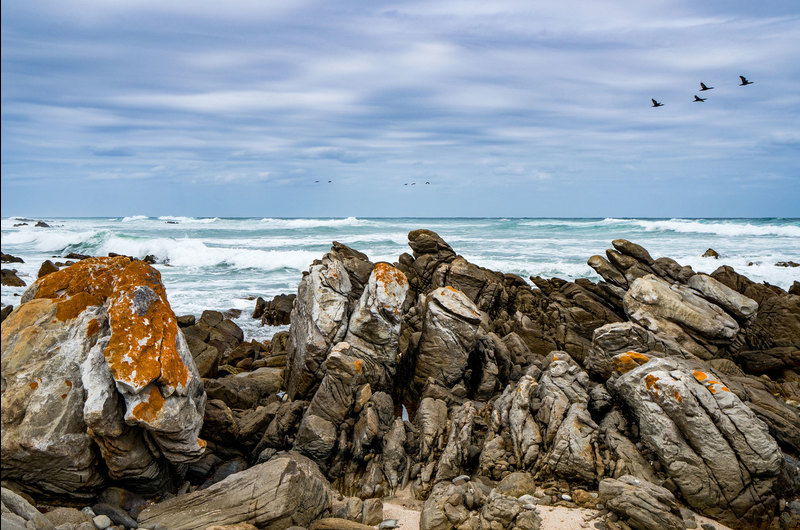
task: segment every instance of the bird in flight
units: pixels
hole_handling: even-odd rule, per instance
[[[651,98],[652,103],[652,107],[657,107],[664,106],[664,104],[659,102],[654,99]]]
[[[702,102],[706,101],[707,98],[701,98],[696,95],[694,97],[694,102]]]
[[[745,86],[754,83],[751,81],[747,80],[745,76],[740,75],[741,82],[739,86]]]
[[[431,183],[428,181],[426,181],[425,184],[428,185]]]
[[[700,83],[701,89],[699,90],[704,91],[709,90],[714,88],[715,87],[710,87],[706,86],[703,82]]]

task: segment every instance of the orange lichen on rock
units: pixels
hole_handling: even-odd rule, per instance
[[[613,357],[614,364],[617,371],[624,374],[633,369],[648,362],[650,360],[647,356],[637,352],[630,351]]]
[[[156,385],[151,387],[148,399],[140,403],[133,408],[132,415],[137,419],[147,423],[154,423],[158,417],[158,414],[166,401]]]
[[[374,273],[377,281],[385,285],[392,283],[396,283],[400,285],[407,285],[408,281],[404,274],[398,269],[386,263],[380,262],[375,265],[374,269]]]
[[[38,383],[37,381],[33,381],[29,383],[29,385],[32,390],[36,390],[38,387]]]
[[[657,391],[659,388],[658,384],[657,386],[658,377],[655,376],[651,374],[648,374],[645,378],[644,377],[647,390],[651,390],[655,388]]]
[[[683,399],[679,392],[677,390],[675,391],[674,392],[674,397],[677,402],[682,403]]]
[[[361,373],[362,369],[362,361],[357,359],[357,360],[354,361],[354,363],[357,373]]]
[[[68,380],[65,380],[65,383],[67,387],[71,388],[72,386],[72,382]]]
[[[100,329],[100,325],[98,319],[93,319],[88,322],[87,328],[87,337],[92,337],[98,333]]]
[[[60,321],[72,320],[83,312],[87,307],[100,305],[104,302],[96,296],[84,291],[85,292],[79,292],[57,303],[56,318]]]
[[[708,375],[702,371],[694,370],[693,373],[694,378],[699,382],[703,382],[704,381],[708,378]]]
[[[126,384],[138,390],[157,380],[163,385],[168,393],[186,385],[190,374],[177,349],[177,321],[168,303],[159,272],[142,261],[120,256],[111,258],[90,258],[41,278],[36,284],[35,298],[51,298],[57,303],[57,317],[62,320],[73,318],[92,305],[106,304],[112,334],[104,353],[108,365],[116,381]],[[94,324],[90,321],[86,332],[91,336],[96,325],[99,332],[99,323]]]

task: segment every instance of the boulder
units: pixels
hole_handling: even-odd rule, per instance
[[[232,475],[203,490],[177,496],[149,507],[141,512],[138,521],[140,527],[152,528],[157,525],[174,530],[204,528],[213,525],[228,525],[248,523],[260,528],[284,529],[293,526],[307,527],[328,509],[332,492],[328,483],[315,464],[307,458],[293,453],[282,453],[261,464]]]
[[[263,367],[250,372],[244,372],[215,379],[205,379],[205,389],[209,399],[220,399],[233,409],[253,409],[260,405],[264,404],[267,398],[281,390],[283,385],[284,373],[283,368],[275,368]]]
[[[24,260],[22,258],[18,257],[8,254],[0,252],[0,262],[5,263],[24,263]]]
[[[36,278],[41,278],[46,275],[59,270],[59,267],[54,264],[49,260],[45,260],[40,267]]]
[[[262,325],[278,326],[290,324],[291,314],[296,295],[292,294],[289,295],[281,294],[276,296],[269,302],[263,306],[261,319]],[[258,310],[258,303],[254,316]]]
[[[22,287],[27,286],[25,282],[17,276],[17,269],[1,269],[0,283],[3,285],[13,287]]]
[[[718,259],[719,255],[714,249],[710,248],[709,247],[702,255],[702,257],[707,258],[709,257],[714,259]]]
[[[352,284],[343,263],[327,254],[320,262],[315,262],[300,282],[296,300],[292,310],[285,385],[287,394],[291,400],[306,396],[308,392],[314,390],[324,375],[320,368],[327,357],[331,347],[343,338],[347,330],[348,302]]]
[[[2,335],[4,394],[2,408],[2,469],[4,478],[16,480],[29,491],[46,496],[84,500],[94,496],[110,478],[141,492],[161,492],[170,480],[170,466],[189,462],[202,454],[206,443],[198,438],[206,399],[202,384],[185,341],[167,301],[159,272],[142,262],[120,257],[88,259],[37,280],[23,295],[21,304],[3,324]]]
[[[770,520],[777,501],[779,477],[783,466],[783,456],[767,427],[714,373],[691,369],[682,360],[654,358],[633,368],[623,364],[621,375],[608,383],[615,396],[631,411],[637,422],[641,441],[654,454],[669,477],[677,486],[685,500],[695,509],[730,524],[762,524]]]
[[[449,388],[463,378],[470,354],[475,346],[481,317],[477,307],[466,295],[450,287],[443,287],[432,291],[427,300],[427,306],[413,381],[416,388],[420,391],[430,378]]]
[[[608,478],[601,481],[599,487],[599,500],[609,509],[622,517],[624,521],[637,530],[650,530],[656,528],[667,530],[681,530],[685,529],[676,500],[670,491],[645,480],[628,475],[624,475],[618,479]]]

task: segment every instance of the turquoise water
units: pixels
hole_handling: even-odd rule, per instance
[[[243,314],[237,321],[249,338],[268,339],[276,328],[261,328],[248,316],[254,306],[253,297],[295,292],[301,275],[311,262],[329,250],[332,240],[340,241],[365,253],[374,261],[395,262],[401,253],[408,252],[407,233],[419,227],[437,231],[457,252],[473,263],[495,270],[529,276],[600,279],[586,263],[592,254],[603,254],[614,238],[625,238],[645,246],[654,257],[668,256],[701,272],[709,272],[726,263],[756,281],[765,281],[786,288],[800,278],[800,268],[775,267],[776,261],[800,261],[800,219],[504,219],[468,218],[446,219],[379,218],[311,219],[151,217],[138,216],[119,218],[58,218],[44,219],[52,228],[36,228],[32,225],[14,227],[24,221],[19,218],[2,218],[2,251],[24,258],[26,264],[4,264],[3,268],[16,268],[28,285],[34,281],[41,261],[72,252],[103,256],[112,252],[140,257],[156,255],[172,308],[179,314],[199,314],[205,309],[243,309]],[[1,303],[17,305],[24,288],[3,287]],[[700,257],[707,248],[713,248],[722,255],[719,260]]]

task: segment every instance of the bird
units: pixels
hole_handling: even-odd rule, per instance
[[[754,83],[751,81],[747,80],[745,76],[740,75],[741,82],[739,86],[745,86]]]
[[[411,186],[414,186],[416,183],[417,182],[413,182],[412,181]]]
[[[332,181],[330,180],[328,180],[328,183],[332,183]]]
[[[699,90],[704,91],[709,90],[714,88],[715,87],[710,87],[706,86],[703,82],[700,83],[701,89]]]
[[[408,186],[408,183],[404,183],[404,186]]]
[[[431,183],[428,181],[426,181],[425,184],[428,185]]]
[[[664,104],[659,102],[654,99],[651,98],[652,103],[652,107],[657,107],[664,106]]]
[[[706,101],[707,98],[701,98],[696,95],[694,97],[694,102],[702,102]]]
[[[319,183],[320,181],[319,180],[315,180],[315,183]]]

